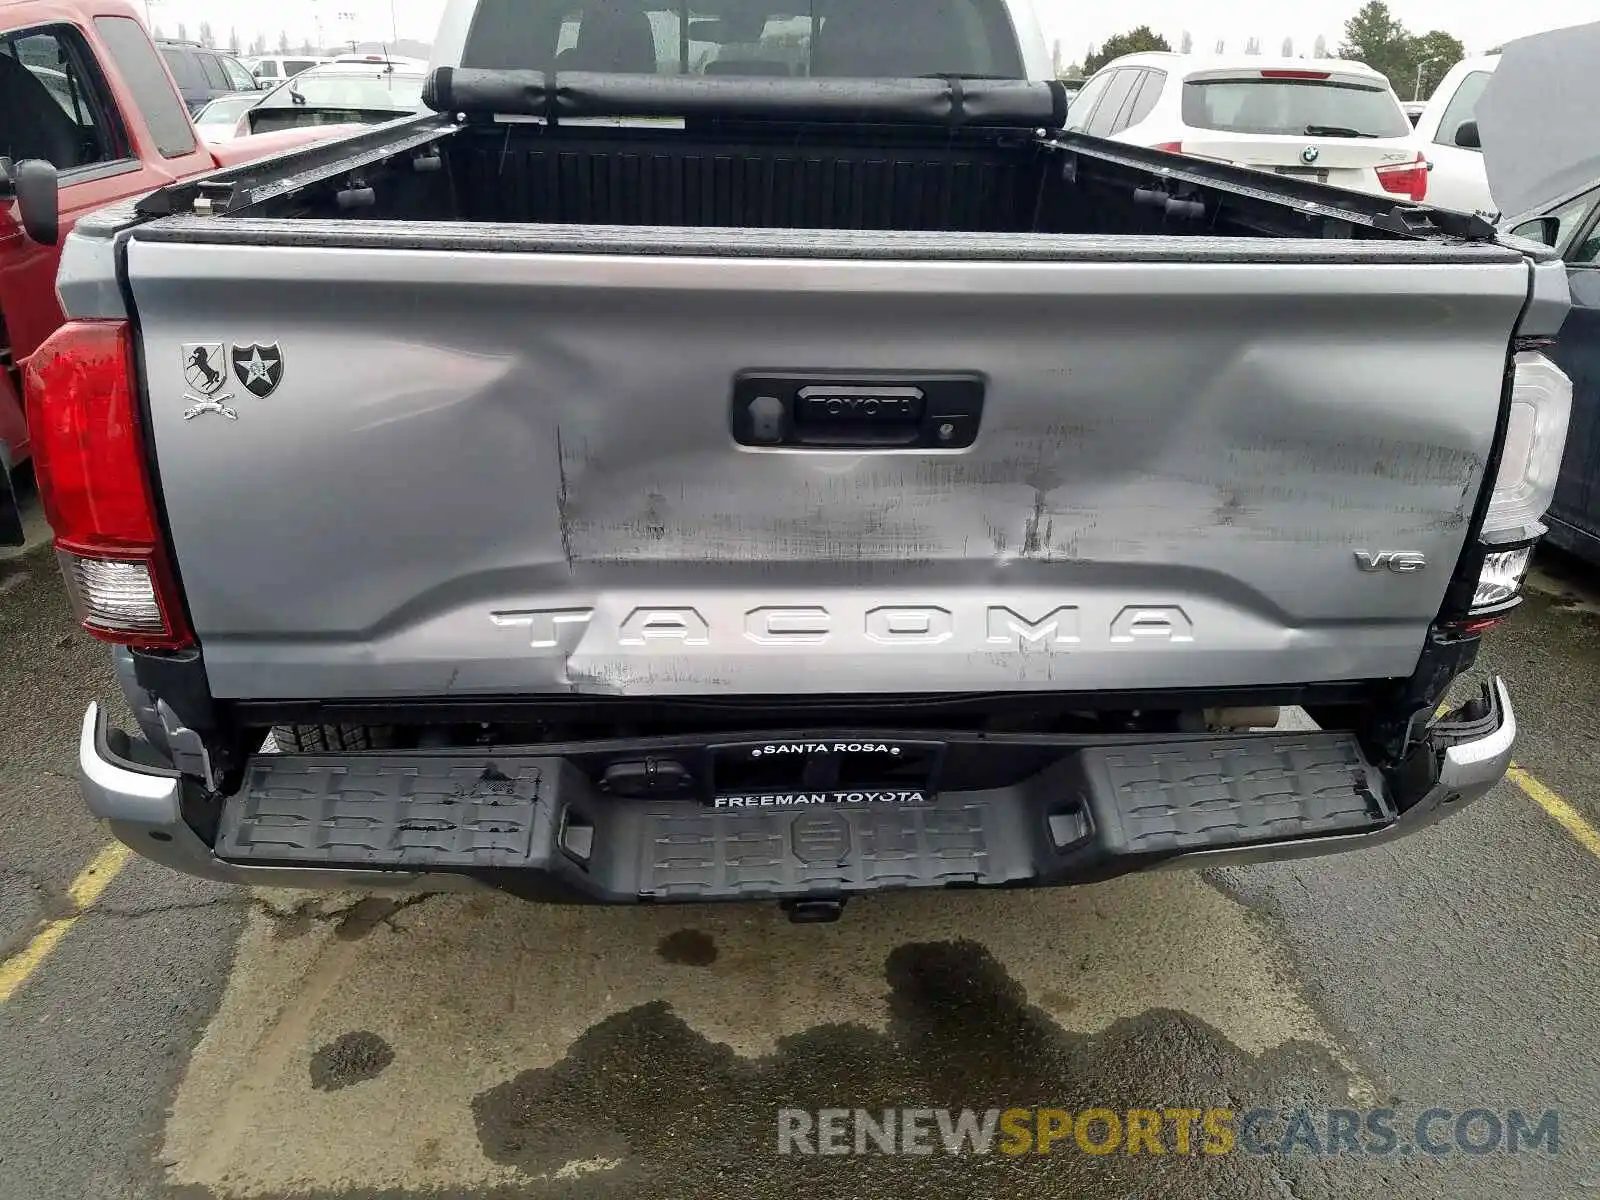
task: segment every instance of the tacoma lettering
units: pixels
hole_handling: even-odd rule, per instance
[[[1074,607],[1059,607],[1037,621],[1030,621],[1006,606],[990,606],[987,612],[987,642],[992,645],[1003,645],[1013,648],[1020,648],[1024,642],[1031,644],[1040,642],[1064,644],[1073,644],[1080,641],[1078,620],[1079,610]]]
[[[958,619],[949,608],[925,604],[876,606],[857,618],[837,618],[822,606],[761,606],[745,611],[740,632],[744,639],[759,645],[805,647],[825,644],[852,633],[868,642],[889,646],[930,646],[952,641],[958,631]],[[1082,609],[1071,605],[1057,606],[1037,617],[997,603],[983,609],[983,645],[1009,649],[1073,647],[1084,641]],[[641,648],[655,644],[699,647],[711,644],[713,626],[693,607],[634,607],[615,629],[615,645]],[[1105,640],[1112,645],[1194,642],[1194,625],[1181,607],[1170,605],[1138,605],[1123,607],[1105,628]],[[590,632],[594,608],[564,609],[495,611],[488,615],[496,625],[527,628],[530,648],[558,648],[571,654]],[[963,627],[974,618],[962,617],[959,624]]]

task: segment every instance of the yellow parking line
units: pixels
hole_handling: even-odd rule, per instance
[[[76,909],[74,914],[47,922],[22,950],[0,964],[0,1004],[6,1003],[48,957],[84,911],[98,899],[131,857],[131,852],[119,841],[105,847],[83,868],[69,886],[68,895]]]
[[[1507,778],[1537,804],[1581,845],[1596,857],[1600,857],[1600,831],[1586,821],[1572,805],[1526,771],[1514,764],[1507,771]]]

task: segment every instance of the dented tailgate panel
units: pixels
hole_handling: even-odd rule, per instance
[[[186,597],[216,695],[269,698],[558,692],[647,694],[841,692],[1233,686],[1405,675],[1412,668],[1463,542],[1494,432],[1507,342],[1528,288],[1522,262],[1403,264],[769,261],[163,244],[133,239],[128,252],[162,492]],[[729,421],[736,376],[830,371],[861,378],[946,372],[979,377],[984,399],[976,436],[966,449],[759,449],[736,444]],[[184,346],[222,343],[234,417],[192,409]],[[258,345],[281,354],[278,382],[262,398],[232,369],[231,352]]]

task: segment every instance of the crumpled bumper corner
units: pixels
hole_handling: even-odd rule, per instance
[[[130,754],[132,740],[110,727],[101,704],[92,701],[86,709],[81,727],[78,760],[80,788],[91,814],[106,822],[111,834],[138,854],[183,873],[218,881],[260,886],[440,891],[474,889],[482,886],[467,876],[413,871],[280,866],[263,867],[229,863],[218,858],[183,817],[183,789],[190,785],[175,768],[136,761]]]

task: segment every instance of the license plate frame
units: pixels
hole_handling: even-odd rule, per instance
[[[945,755],[945,743],[936,740],[849,736],[787,737],[716,744],[707,747],[707,788],[704,801],[709,807],[734,811],[880,805],[903,806],[931,803],[936,797],[939,771]]]
[[[1276,173],[1283,176],[1303,179],[1326,183],[1329,177],[1329,168],[1308,167],[1278,166],[1274,169]]]

